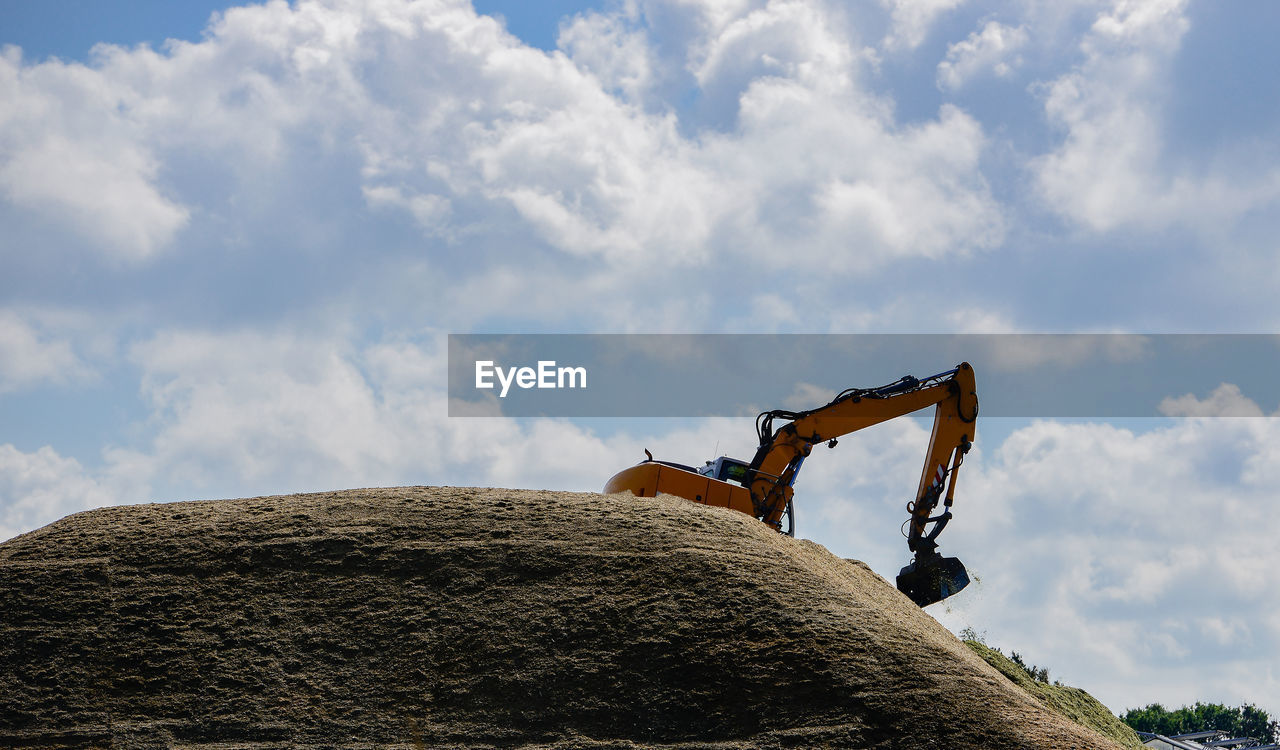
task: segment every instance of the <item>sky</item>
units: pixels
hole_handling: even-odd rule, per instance
[[[644,452],[685,463],[755,451],[750,419],[452,419],[447,416],[448,333],[1273,333],[1280,329],[1280,101],[1274,85],[1280,5],[1262,0],[1071,0],[1054,4],[973,0],[622,0],[538,3],[450,0],[331,0],[239,6],[189,2],[0,2],[0,540],[77,511],[108,505],[421,483],[594,490]],[[983,419],[942,550],[961,557],[980,581],[930,612],[954,631],[969,627],[1119,710],[1151,703],[1252,702],[1280,714],[1280,598],[1276,594],[1280,425],[1274,397],[1253,401],[1227,379],[1197,392],[1158,394],[1173,405],[1164,419]],[[902,418],[848,438],[808,462],[797,486],[798,532],[891,578],[908,560],[898,529],[919,474],[928,423]]]

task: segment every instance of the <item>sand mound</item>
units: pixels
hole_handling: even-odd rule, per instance
[[[720,747],[963,748],[1111,748],[1119,746],[1046,710],[866,567],[834,557],[816,544],[782,537],[742,514],[674,500],[490,489],[395,488],[254,499],[120,507],[80,513],[0,546],[0,746],[393,746]]]

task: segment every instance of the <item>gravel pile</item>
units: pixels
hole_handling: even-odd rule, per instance
[[[781,536],[743,514],[672,499],[500,489],[409,487],[247,499],[117,507],[81,513],[0,544],[0,747],[614,747],[751,747],[1104,749],[1120,746],[1050,711],[1004,677],[867,567],[834,556],[818,545]]]

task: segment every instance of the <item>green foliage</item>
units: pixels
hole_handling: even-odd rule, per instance
[[[1271,743],[1280,742],[1280,721],[1272,720],[1267,712],[1251,704],[1246,704],[1235,709],[1219,704],[1207,704],[1198,702],[1191,706],[1184,706],[1174,711],[1167,710],[1161,704],[1153,703],[1144,708],[1127,710],[1120,718],[1134,730],[1165,735],[1172,735],[1217,729],[1234,736],[1248,736]]]
[[[1049,683],[1049,673],[1047,668],[1031,665],[1027,665],[1021,656],[1016,652],[1011,652],[1009,657],[1011,661],[1026,672],[1031,679],[1044,683]]]
[[[969,626],[960,631],[960,637],[972,650],[1009,679],[1054,710],[1125,745],[1136,748],[1144,748],[1134,731],[1173,735],[1216,729],[1235,737],[1248,736],[1269,743],[1280,743],[1280,720],[1274,720],[1265,710],[1247,703],[1235,709],[1219,704],[1196,703],[1170,712],[1159,704],[1151,704],[1144,708],[1128,710],[1118,719],[1084,691],[1054,682],[1050,685],[1048,669],[1027,664],[1024,658],[1015,651],[1006,657],[1001,650],[987,645],[985,635]]]
[[[1047,668],[1028,667],[1019,655],[1006,656],[998,649],[990,647],[978,640],[965,638],[966,645],[986,662],[1018,686],[1052,710],[1115,741],[1124,746],[1140,750],[1146,750],[1133,730],[1123,723],[1104,706],[1083,690],[1058,683],[1049,684]]]

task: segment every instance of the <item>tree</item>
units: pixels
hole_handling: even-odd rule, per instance
[[[1010,659],[1028,675],[1031,679],[1048,684],[1049,682],[1049,672],[1047,667],[1038,667],[1034,665],[1028,665],[1018,652],[1011,652]]]
[[[1160,704],[1154,703],[1140,709],[1130,709],[1120,716],[1121,720],[1137,731],[1167,735],[1173,735],[1217,729],[1235,736],[1247,736],[1273,743],[1280,742],[1280,721],[1274,721],[1266,711],[1248,703],[1238,708],[1230,708],[1220,704],[1197,703],[1170,712]]]
[[[1241,728],[1240,733],[1245,736],[1255,737],[1273,743],[1280,743],[1280,721],[1272,720],[1267,712],[1251,704],[1246,704],[1241,707]]]

